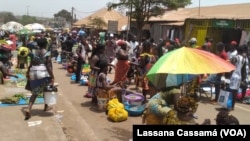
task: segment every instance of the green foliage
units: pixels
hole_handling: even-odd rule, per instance
[[[12,21],[16,21],[17,20],[15,16],[14,16],[12,12],[0,12],[0,16],[2,20],[3,18],[3,21],[1,22],[6,23]]]
[[[71,21],[73,18],[71,14],[71,13],[64,9],[55,14],[54,15],[55,19],[57,17],[65,18],[67,22],[68,21]]]
[[[33,23],[37,23],[38,21],[36,18],[36,17],[25,15],[23,15],[21,19],[20,18],[19,23],[21,23],[23,25],[32,24]]]
[[[27,99],[27,97],[23,94],[16,94],[12,97],[15,97],[19,99]]]
[[[17,104],[19,100],[17,97],[5,97],[7,98],[0,99],[1,103],[4,104]]]
[[[128,9],[129,10],[131,10],[130,13],[131,18],[135,20],[136,27],[140,32],[145,23],[146,24],[150,17],[155,16],[162,15],[167,10],[172,10],[177,9],[181,7],[184,7],[191,4],[191,0],[120,0],[120,2],[116,3],[111,3],[113,2],[108,3],[107,6],[109,10],[117,8],[124,7]],[[140,37],[140,34],[142,32],[136,33],[139,34],[138,37]]]
[[[43,93],[39,93],[41,94],[38,94],[37,98],[43,98],[44,97]]]

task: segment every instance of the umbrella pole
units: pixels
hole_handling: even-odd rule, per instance
[[[186,85],[184,83],[181,87],[181,96],[183,96],[186,92]]]
[[[181,96],[183,96],[186,92],[186,84],[184,82],[183,84],[184,80],[183,75],[182,73],[182,83],[183,85],[181,87]]]

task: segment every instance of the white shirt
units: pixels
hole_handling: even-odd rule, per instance
[[[137,47],[139,43],[136,41],[134,42],[130,41],[130,47],[128,53],[129,56],[129,60],[132,60],[133,57],[136,57],[136,54],[134,50],[136,47],[136,45]]]

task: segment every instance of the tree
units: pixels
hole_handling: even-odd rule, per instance
[[[21,23],[22,25],[33,24],[31,23],[36,23],[39,21],[36,19],[37,18],[33,16],[23,15],[21,19],[20,18],[19,23]]]
[[[64,9],[60,11],[56,14],[54,14],[54,18],[59,18],[57,17],[64,18],[65,18],[67,22],[71,22],[73,18],[71,14],[71,13],[66,10],[65,11]]]
[[[6,23],[10,21],[16,21],[17,20],[16,17],[12,14],[14,13],[8,12],[0,12],[0,18],[1,16],[0,20],[1,19],[3,23]]]
[[[191,4],[191,0],[120,0],[120,2],[118,3],[113,3],[111,2],[107,4],[109,10],[122,7],[127,7],[125,8],[130,9],[130,18],[135,20],[136,28],[138,32],[137,31],[137,36],[140,40],[141,39],[142,29],[145,23],[146,24],[147,23],[150,17],[155,16],[162,15],[167,10],[175,10],[179,8],[180,7],[184,7],[190,4]]]

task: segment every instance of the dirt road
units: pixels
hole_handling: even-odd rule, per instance
[[[54,71],[56,80],[59,84],[59,93],[58,102],[55,109],[56,115],[61,123],[65,133],[70,141],[128,141],[132,139],[132,125],[137,124],[141,124],[142,120],[140,116],[136,117],[130,117],[125,121],[117,123],[112,122],[107,119],[107,115],[103,111],[99,111],[96,107],[91,104],[91,99],[83,97],[87,90],[87,86],[82,86],[73,82],[72,84],[70,77],[67,74],[65,70],[63,69],[61,64],[54,63]],[[197,122],[201,124],[206,117],[212,120],[212,124],[216,124],[214,120],[217,113],[216,109],[221,107],[218,105],[213,105],[209,103],[209,98],[202,94],[201,102],[200,100],[199,105],[196,115],[198,116]],[[250,117],[250,105],[242,104],[237,103],[235,109],[232,113],[234,115],[239,119],[241,124],[250,124],[250,121],[248,117]],[[109,75],[110,80],[113,80],[113,74]]]

